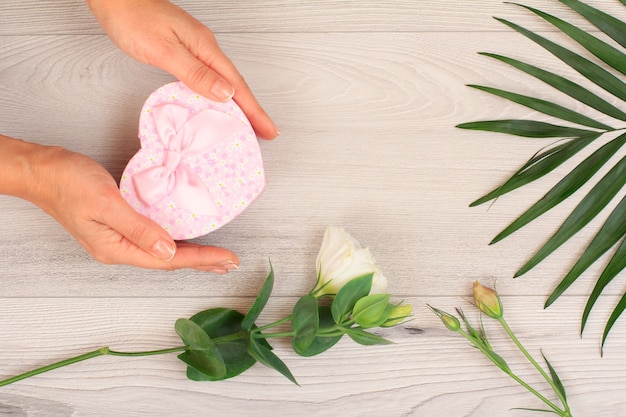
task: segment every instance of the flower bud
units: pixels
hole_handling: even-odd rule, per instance
[[[457,332],[462,329],[459,320],[454,316],[450,314],[429,305],[428,306],[440,319],[445,326],[447,328],[452,331]]]
[[[380,327],[392,327],[402,323],[406,319],[410,317],[412,313],[412,306],[409,304],[405,304],[401,305],[397,305],[392,311],[389,317]]]
[[[499,297],[496,292],[492,289],[481,285],[477,279],[473,286],[473,291],[475,306],[483,313],[495,319],[500,319],[503,315],[503,308]]]

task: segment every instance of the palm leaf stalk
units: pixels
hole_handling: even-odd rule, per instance
[[[603,255],[615,248],[588,299],[581,321],[581,334],[584,329],[591,310],[607,285],[622,273],[626,267],[626,156],[624,150],[626,142],[626,105],[626,23],[600,10],[577,0],[558,0],[588,21],[609,38],[605,41],[562,19],[532,7],[514,3],[541,18],[575,41],[583,53],[594,55],[591,59],[510,21],[499,18],[495,19],[539,45],[603,91],[599,93],[592,92],[578,82],[510,57],[484,52],[480,54],[511,66],[541,81],[585,106],[599,117],[591,117],[550,101],[487,86],[468,85],[473,88],[505,99],[557,120],[551,123],[534,120],[492,120],[464,123],[456,126],[463,129],[504,133],[527,138],[554,138],[556,142],[540,150],[527,161],[503,184],[470,204],[473,207],[490,201],[547,175],[586,149],[588,156],[552,187],[548,192],[493,239],[491,245],[502,240],[570,197],[591,180],[596,183],[556,231],[513,276],[518,277],[528,272],[581,230],[615,201],[621,200],[607,216],[606,220],[577,261],[547,299],[545,307],[549,306],[557,299],[593,264]],[[614,309],[605,327],[602,339],[602,348],[612,327],[626,308],[626,293]],[[593,152],[587,149],[601,138],[605,143]],[[607,171],[600,179],[599,171]],[[626,0],[619,1],[626,6]]]

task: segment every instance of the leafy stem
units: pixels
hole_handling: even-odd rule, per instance
[[[521,343],[509,326],[504,317],[500,317],[498,320],[503,328],[517,347],[522,353],[537,370],[544,378],[552,388],[559,398],[564,407],[565,415],[570,415],[570,411],[568,406],[567,401],[562,391],[555,383],[555,382],[545,371],[525,348]]]
[[[503,360],[492,351],[483,343],[460,328],[456,331],[469,341],[499,368],[519,384],[534,395],[552,409],[558,414],[563,417],[570,416],[568,409],[562,410],[514,373],[510,369]],[[533,361],[528,355],[527,357]]]

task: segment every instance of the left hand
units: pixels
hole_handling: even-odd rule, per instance
[[[57,147],[23,144],[34,150],[28,153],[29,169],[29,183],[24,186],[22,191],[11,193],[33,202],[53,217],[73,235],[98,261],[109,264],[126,264],[145,268],[171,270],[183,268],[189,268],[223,274],[237,268],[239,261],[236,255],[227,249],[174,241],[164,229],[153,221],[135,211],[122,197],[114,179],[101,165],[89,157]]]
[[[87,0],[88,6],[111,40],[124,52],[138,61],[152,65],[168,71],[194,91],[210,99],[217,101],[226,101],[232,97],[243,110],[257,134],[264,139],[274,139],[280,132],[255,98],[246,82],[233,64],[220,48],[211,30],[180,8],[166,0]]]

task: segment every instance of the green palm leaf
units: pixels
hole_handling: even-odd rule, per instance
[[[554,147],[542,152],[539,152],[534,156],[512,176],[509,180],[486,195],[471,203],[470,207],[477,206],[500,196],[542,177],[555,169],[583,149],[589,144],[600,136],[600,134],[593,134],[580,137]]]
[[[561,30],[595,56],[621,73],[626,75],[626,63],[623,59],[623,54],[620,50],[565,21],[531,7],[519,5],[531,11]]]
[[[623,187],[626,180],[626,157],[624,157],[589,193],[579,204],[558,230],[538,252],[514,275],[518,277],[524,274],[534,267],[589,223],[613,198]]]
[[[499,21],[519,32],[543,47],[547,50],[594,83],[605,90],[624,101],[626,101],[626,84],[617,77],[597,64],[557,44],[522,27],[504,19],[496,18]]]
[[[577,0],[559,0],[584,17],[602,31],[618,43],[623,47],[626,48],[626,23],[602,11]],[[626,1],[622,0],[620,1],[626,6]]]
[[[578,277],[602,255],[610,249],[620,241],[626,233],[626,197],[624,197],[601,228],[580,258],[554,291],[546,302],[546,307],[556,300]],[[595,288],[588,301],[589,309],[595,302],[601,291],[610,281],[615,276],[607,277],[607,282],[599,279]],[[581,330],[584,329],[589,311],[585,308],[587,313],[583,315]]]
[[[586,116],[554,103],[547,101],[494,88],[476,85],[467,85],[470,87],[478,89],[501,97],[548,115],[567,121],[593,128],[609,131],[614,129],[612,127]]]
[[[589,180],[593,177],[596,172],[626,143],[626,134],[622,134],[596,151],[582,162],[529,209],[493,239],[490,245],[498,242],[562,202],[573,194]],[[600,182],[604,187],[595,192],[590,192],[588,196],[598,197],[604,201],[608,196],[607,189],[612,190],[611,199],[620,188],[626,178],[620,178],[619,174],[624,174],[623,169],[615,169],[613,175],[604,177],[608,180]],[[580,219],[577,217],[572,220],[572,224],[580,225]],[[581,211],[588,215],[590,211],[586,205]],[[526,272],[530,267],[522,272],[517,272],[516,277]],[[568,223],[566,230],[571,230]],[[601,208],[609,202],[605,201]],[[615,178],[615,182],[611,183]]]
[[[485,121],[466,123],[457,126],[464,129],[488,131],[505,133],[518,136],[537,138],[572,137],[596,133],[593,131],[585,130],[547,123],[538,121],[526,120],[493,120],[489,121]]]
[[[626,113],[587,89],[565,78],[553,73],[508,57],[496,54],[482,52],[481,55],[487,56],[508,64],[540,80],[586,105],[614,118],[624,121],[626,121]]]
[[[582,319],[581,332],[584,327],[591,310],[606,286],[626,269],[626,196],[624,190],[626,183],[626,157],[624,151],[626,133],[622,133],[588,154],[586,158],[561,179],[540,199],[495,237],[491,243],[500,241],[572,196],[586,183],[596,177],[602,168],[618,157],[617,162],[600,178],[556,231],[513,276],[518,277],[528,272],[589,224],[596,217],[617,197],[620,201],[582,254],[546,301],[546,307],[553,303],[593,264],[614,247],[618,247],[601,274],[586,304]],[[505,19],[496,19],[539,45],[601,89],[613,96],[608,100],[584,87],[577,82],[516,59],[492,53],[479,53],[509,65],[543,82],[589,108],[617,120],[626,121],[626,80],[622,78],[626,73],[626,53],[621,47],[626,48],[626,23],[578,0],[559,0],[589,21],[616,42],[601,40],[571,23],[532,7],[518,4],[551,24],[593,56],[591,59]],[[464,123],[456,126],[465,129],[496,132],[534,138],[561,138],[557,142],[540,150],[527,161],[503,184],[472,203],[471,207],[482,204],[528,184],[550,173],[608,132],[626,130],[626,127],[612,128],[611,124],[586,115],[549,101],[487,86],[469,85],[474,88],[505,99],[561,121],[557,123],[534,120],[492,120]],[[605,327],[602,344],[616,321],[626,308],[626,293],[615,308]],[[584,128],[567,126],[563,122],[573,123]]]

